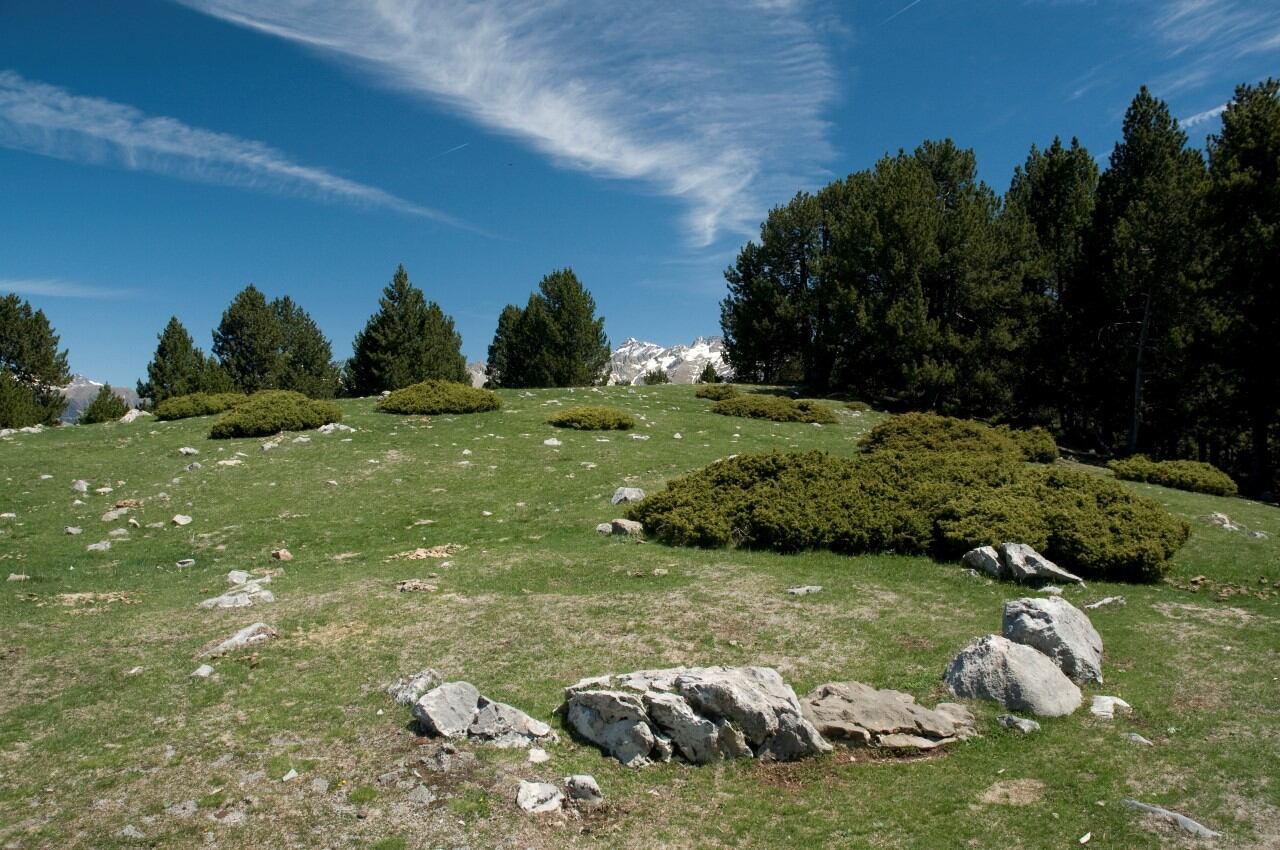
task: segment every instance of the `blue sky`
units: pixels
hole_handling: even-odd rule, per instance
[[[142,375],[167,317],[177,314],[203,348],[234,292],[253,281],[270,296],[290,294],[313,314],[343,359],[397,264],[456,320],[468,359],[482,359],[503,304],[523,302],[545,272],[570,265],[594,294],[612,343],[633,335],[669,345],[717,332],[723,271],[771,207],[927,138],[950,137],[977,152],[982,178],[1002,192],[1031,145],[1075,135],[1103,161],[1119,135],[1123,111],[1142,83],[1170,103],[1197,145],[1219,126],[1215,115],[1237,85],[1280,73],[1280,4],[1267,0],[877,0],[850,3],[819,0],[563,0],[381,0],[0,0],[0,292],[17,291],[50,316],[77,372],[125,385]]]

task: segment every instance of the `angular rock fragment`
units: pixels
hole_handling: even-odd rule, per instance
[[[1056,581],[1082,583],[1081,578],[1059,567],[1026,544],[1006,542],[997,547],[985,546],[971,550],[962,557],[964,563],[976,570],[1000,579],[1010,579],[1018,581]]]
[[[548,783],[532,782],[521,780],[517,796],[518,805],[526,812],[532,814],[543,814],[558,811],[561,807],[564,799],[563,795],[557,787]]]
[[[613,535],[636,537],[643,535],[643,526],[641,522],[621,518],[612,520],[610,526]]]
[[[1030,647],[1015,643],[997,635],[989,635],[975,640],[953,659],[944,675],[944,680],[952,693],[959,697],[993,700],[1014,711],[1028,711],[1041,716],[1060,716],[1073,713],[1083,701],[1080,689],[1046,656]]]
[[[1111,696],[1095,695],[1092,699],[1090,709],[1091,714],[1101,719],[1110,720],[1114,718],[1116,712],[1131,713],[1132,708],[1126,701],[1118,697]]]
[[[1039,723],[1031,719],[1023,718],[1008,714],[1002,714],[997,717],[997,721],[1002,727],[1016,729],[1024,734],[1028,734],[1040,731],[1041,727]]]
[[[604,798],[598,784],[593,776],[584,774],[578,774],[567,777],[564,782],[565,792],[568,798],[578,804],[589,808],[603,804]]]
[[[929,749],[975,735],[974,718],[968,710],[958,704],[945,703],[932,710],[916,704],[912,695],[888,689],[879,690],[858,681],[821,685],[802,700],[803,715],[826,739],[864,746]]]
[[[1054,598],[1024,598],[1005,603],[1002,624],[1002,635],[1016,643],[1032,647],[1048,656],[1069,678],[1078,683],[1103,681],[1101,668],[1103,647],[1102,639],[1085,614],[1065,599]]]
[[[537,741],[555,740],[556,736],[550,726],[509,705],[491,700],[481,695],[474,686],[466,682],[447,682],[424,693],[413,705],[413,715],[428,734],[448,738],[466,738],[503,748],[526,747]]]
[[[645,491],[639,488],[625,487],[621,487],[616,489],[611,499],[611,505],[639,502],[645,498]]]
[[[387,693],[397,704],[413,706],[425,693],[441,684],[443,677],[436,669],[427,668],[417,673],[400,679],[385,688]]]
[[[258,622],[244,628],[224,640],[216,642],[197,653],[197,658],[211,658],[220,656],[269,641],[278,637],[278,633],[275,629],[264,623]]]
[[[761,667],[680,667],[585,679],[566,689],[562,712],[573,731],[629,766],[639,767],[676,756],[696,764],[751,756],[767,760],[793,760],[831,749],[811,723],[803,717],[800,702],[774,669]]]

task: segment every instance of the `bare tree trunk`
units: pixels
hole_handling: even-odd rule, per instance
[[[1131,424],[1128,441],[1128,453],[1132,455],[1137,451],[1138,439],[1141,417],[1141,410],[1143,390],[1143,363],[1146,343],[1148,338],[1151,307],[1151,295],[1149,291],[1146,296],[1143,317],[1138,344],[1134,380],[1134,398]]]

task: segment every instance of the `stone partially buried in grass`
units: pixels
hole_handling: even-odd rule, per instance
[[[791,761],[832,749],[802,713],[800,701],[775,669],[764,667],[680,667],[588,678],[566,688],[562,712],[573,731],[628,766],[638,767],[679,757],[696,765],[737,758]]]
[[[953,703],[940,703],[934,710],[917,705],[911,695],[894,690],[878,689],[856,681],[821,685],[802,700],[803,715],[825,738],[860,746],[928,750],[975,735],[973,715],[963,706]]]
[[[481,695],[474,686],[466,682],[447,682],[423,694],[413,706],[413,716],[429,735],[448,738],[466,738],[504,748],[525,748],[536,742],[556,739],[555,733],[550,726],[509,705],[491,700]]]

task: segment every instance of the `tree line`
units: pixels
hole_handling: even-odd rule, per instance
[[[729,290],[720,308],[727,358],[739,381],[804,383],[815,392],[839,391],[894,408],[932,411],[1051,428],[1068,444],[1110,455],[1144,453],[1159,457],[1196,457],[1227,469],[1255,495],[1275,491],[1280,396],[1280,81],[1238,86],[1204,152],[1194,148],[1166,105],[1143,87],[1131,103],[1105,171],[1076,139],[1032,148],[1002,197],[977,178],[976,155],[949,140],[927,141],[774,209],[725,274]]]
[[[379,299],[378,308],[354,339],[352,356],[344,363],[334,361],[331,343],[305,309],[288,296],[270,300],[252,283],[235,295],[212,334],[212,346],[206,355],[175,315],[158,335],[158,345],[136,392],[151,403],[196,392],[253,392],[265,389],[295,390],[314,398],[374,395],[430,379],[464,382],[470,381],[454,320],[412,283],[401,264]],[[610,350],[594,300],[571,269],[565,268],[545,276],[523,309],[510,304],[500,315],[487,369],[487,384],[498,387],[588,386],[604,381]],[[0,301],[0,428],[57,422],[66,404],[58,389],[70,380],[67,357],[45,314],[11,293]],[[110,387],[104,389],[92,421],[111,419]]]

